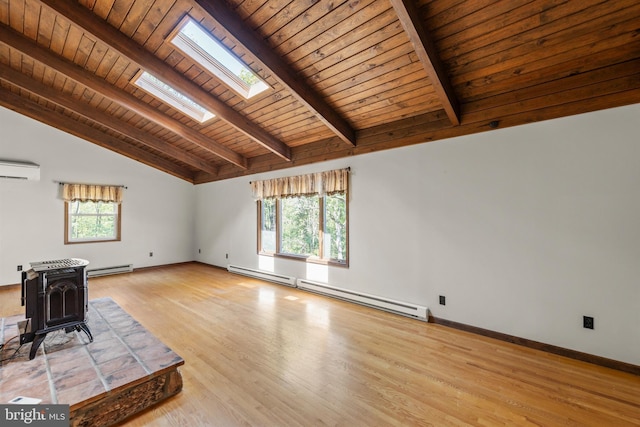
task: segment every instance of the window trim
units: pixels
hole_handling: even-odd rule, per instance
[[[261,256],[265,256],[302,261],[309,263],[342,267],[348,268],[350,255],[349,250],[349,194],[348,189],[344,191],[345,195],[345,213],[346,217],[345,226],[345,238],[346,256],[344,261],[332,259],[323,258],[324,251],[325,217],[325,197],[330,194],[321,195],[315,194],[314,196],[319,198],[319,218],[320,222],[319,231],[319,249],[320,257],[291,254],[281,252],[281,228],[280,224],[281,216],[281,198],[276,198],[276,252],[267,252],[262,250],[262,199],[257,200],[257,253]]]
[[[64,201],[64,244],[68,245],[90,243],[97,243],[110,242],[121,241],[121,223],[122,213],[121,209],[122,203],[118,203],[117,204],[116,238],[100,239],[94,239],[94,238],[83,240],[70,240],[69,235],[71,227],[69,221],[70,217],[69,208],[69,204],[74,202],[72,201]],[[107,202],[110,203],[116,203],[114,202]]]

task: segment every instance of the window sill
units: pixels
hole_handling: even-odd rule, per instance
[[[257,252],[261,256],[270,256],[270,257],[286,259],[305,262],[307,263],[332,266],[337,267],[348,268],[349,266],[348,261],[342,262],[331,260],[321,259],[316,257],[310,256],[304,256],[288,254],[284,254],[261,252]]]
[[[82,240],[68,241],[68,240],[63,243],[66,245],[80,244],[89,243],[101,243],[114,242],[118,242],[122,240],[118,238],[114,239],[106,239],[86,240]]]

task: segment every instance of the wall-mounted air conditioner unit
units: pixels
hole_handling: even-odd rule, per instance
[[[16,161],[0,160],[0,178],[5,179],[31,180],[40,181],[40,166],[34,163],[28,162],[20,162]]]

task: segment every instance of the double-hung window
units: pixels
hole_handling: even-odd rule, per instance
[[[302,259],[308,261],[348,266],[348,188],[348,169],[340,170],[273,180],[252,182],[254,195],[258,200],[258,252],[262,254]]]
[[[65,244],[94,242],[117,241],[121,240],[121,211],[122,187],[112,186],[100,186],[80,184],[64,184],[63,191],[63,198],[65,202]]]

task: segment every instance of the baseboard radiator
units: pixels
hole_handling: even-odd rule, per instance
[[[296,278],[294,277],[279,274],[266,271],[231,265],[228,265],[227,270],[230,272],[264,280],[269,281],[288,286],[292,287],[296,287]]]
[[[417,305],[410,303],[393,300],[377,296],[336,287],[327,284],[311,281],[304,279],[297,279],[297,287],[308,291],[349,301],[398,314],[426,321],[428,320],[427,307]]]
[[[128,273],[133,272],[133,264],[128,264],[126,265],[122,265],[106,267],[102,268],[88,269],[87,272],[87,277],[95,277],[109,275],[113,274]]]

